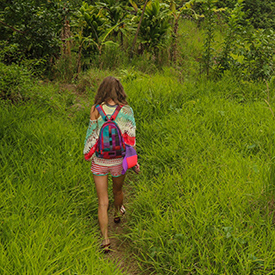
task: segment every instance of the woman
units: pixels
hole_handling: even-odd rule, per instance
[[[123,168],[122,165],[123,157],[119,157],[108,159],[97,157],[95,153],[100,130],[104,122],[103,118],[95,106],[100,105],[106,115],[110,118],[117,108],[117,106],[122,106],[116,117],[115,121],[120,128],[125,144],[135,147],[135,134],[136,126],[133,111],[126,101],[127,96],[122,85],[119,80],[111,76],[107,76],[100,85],[96,94],[94,104],[91,109],[89,126],[87,131],[84,150],[85,160],[92,160],[91,171],[92,171],[98,198],[98,215],[99,223],[103,239],[101,246],[106,254],[110,251],[110,241],[108,235],[108,216],[107,212],[109,203],[108,194],[108,174],[110,173],[112,177],[115,212],[114,218],[114,222],[119,223],[120,221],[120,216],[125,213],[125,209],[123,205],[123,193],[122,189],[125,177],[122,173]],[[138,164],[135,168],[135,173],[139,172],[139,167]]]

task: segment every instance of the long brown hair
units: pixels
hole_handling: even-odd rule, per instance
[[[110,76],[108,76],[103,80],[98,89],[95,98],[94,104],[97,105],[107,101],[111,99],[112,100],[117,104],[120,105],[124,105],[128,104],[126,98],[127,96],[122,85],[119,80],[114,77]]]

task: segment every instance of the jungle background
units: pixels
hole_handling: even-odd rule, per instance
[[[0,138],[1,185],[0,190],[0,274],[273,274],[275,267],[274,203],[275,163],[274,139],[275,135],[274,117],[275,99],[275,3],[271,0],[255,0],[221,1],[213,0],[169,1],[121,1],[5,0],[0,2]],[[99,84],[106,75],[113,75],[121,80],[135,114],[137,126],[137,148],[142,172],[138,175],[129,172],[125,185],[127,216],[119,227],[114,227],[110,220],[111,238],[116,239],[115,250],[106,257],[99,249],[100,239],[97,217],[97,200],[91,173],[82,153],[91,105]],[[112,193],[110,184],[110,206],[112,203]]]

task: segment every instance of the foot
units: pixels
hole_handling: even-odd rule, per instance
[[[122,205],[119,212],[121,213],[119,213],[120,215],[116,214],[115,213],[114,222],[116,223],[120,223],[121,219],[121,216],[123,216],[126,212],[126,210],[124,206]]]
[[[105,239],[100,246],[104,254],[106,254],[110,252],[111,251],[110,248],[111,248],[110,241],[109,239]]]
[[[115,216],[114,219],[114,223],[120,223],[121,220],[119,216]]]

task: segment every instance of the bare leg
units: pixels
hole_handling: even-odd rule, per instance
[[[120,177],[112,177],[113,185],[113,187],[114,203],[116,214],[117,214],[123,204],[123,193],[122,189],[125,177],[125,175],[121,175]]]
[[[103,242],[102,244],[104,245],[109,243],[108,232],[108,212],[107,214],[109,201],[108,196],[108,176],[99,176],[93,175],[95,183],[98,199],[98,216],[100,228],[103,238]]]

